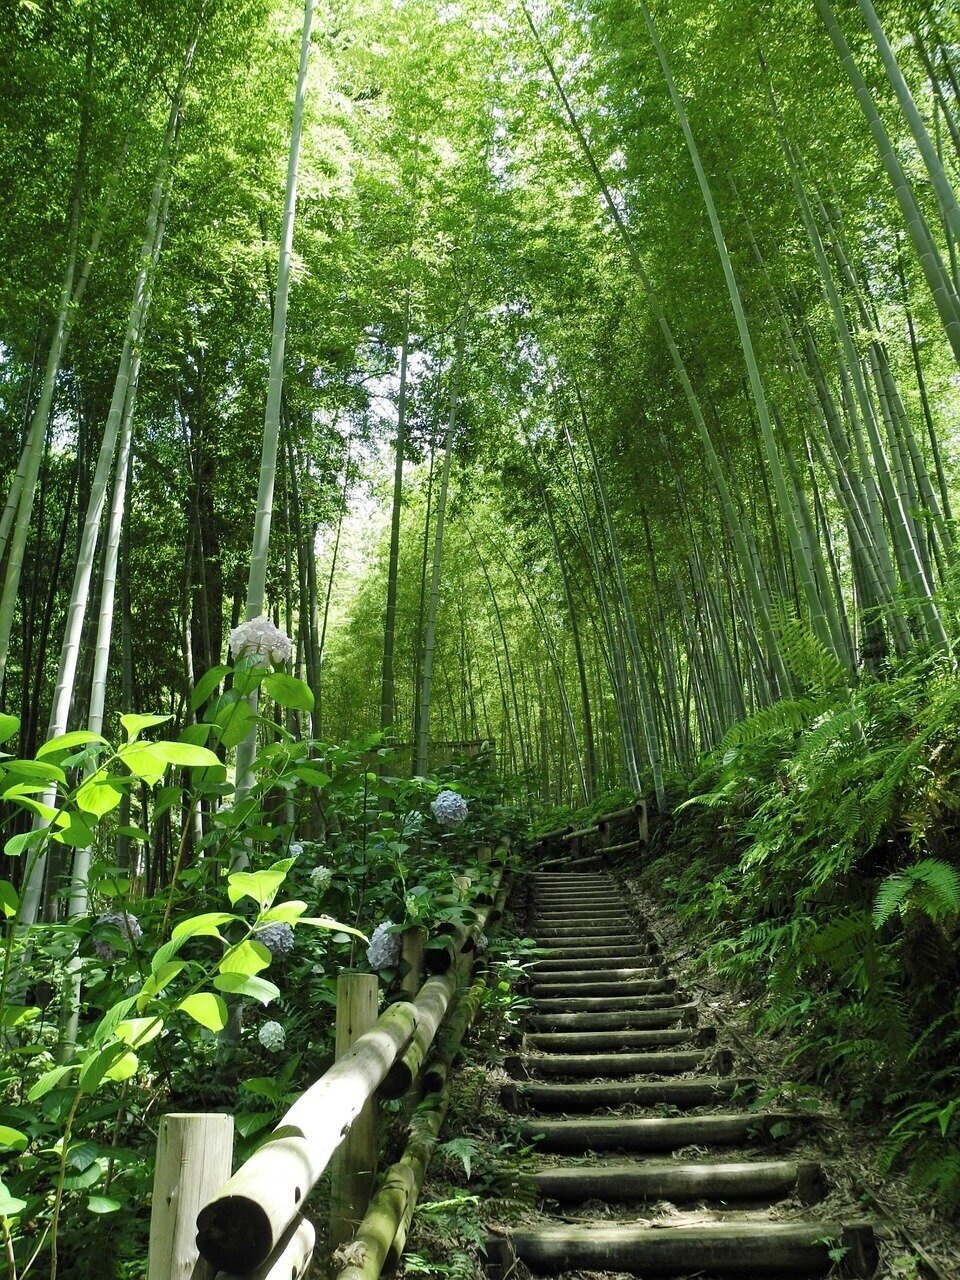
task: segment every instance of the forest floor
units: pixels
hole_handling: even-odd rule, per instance
[[[522,1012],[522,999],[496,1004],[473,1030],[437,1155],[427,1176],[401,1274],[475,1280],[483,1275],[481,1243],[487,1226],[515,1226],[538,1219],[538,1206],[516,1178],[503,1174],[505,1166],[521,1173],[534,1159],[516,1138],[518,1117],[502,1110],[498,1090],[507,1077],[501,1066],[505,1056],[514,1051],[509,1038]],[[878,1172],[878,1158],[885,1132],[879,1124],[855,1124],[842,1115],[822,1089],[798,1088],[788,1065],[793,1046],[786,1038],[755,1035],[756,1006],[730,987],[729,980],[703,969],[684,983],[701,1009],[701,1024],[717,1026],[718,1045],[735,1051],[735,1074],[756,1077],[766,1101],[803,1101],[832,1118],[819,1130],[818,1151],[828,1166],[833,1189],[826,1204],[857,1217],[877,1220],[881,1258],[875,1280],[956,1280],[960,1275],[960,1225],[932,1206],[929,1197],[917,1193],[903,1176]],[[661,942],[664,960],[681,975],[694,957],[683,925],[651,899],[635,882],[626,881],[635,904]],[[620,1280],[619,1274],[578,1272],[568,1273],[557,1280]],[[524,935],[522,911],[514,921],[508,918],[501,938]],[[595,1219],[613,1211],[593,1201],[587,1207]],[[522,1280],[526,1272],[521,1263],[513,1280]]]

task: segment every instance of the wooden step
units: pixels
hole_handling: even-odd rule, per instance
[[[872,1227],[865,1223],[811,1222],[803,1223],[733,1224],[649,1228],[630,1224],[543,1226],[521,1231],[489,1232],[486,1242],[489,1276],[501,1279],[515,1273],[518,1259],[537,1275],[569,1271],[624,1272],[645,1278],[682,1277],[692,1273],[721,1277],[821,1276],[833,1271],[832,1248],[844,1249],[843,1264],[847,1275],[867,1279],[875,1274],[879,1254]]]
[[[660,1118],[596,1117],[556,1120],[529,1119],[521,1124],[520,1131],[524,1140],[530,1142],[537,1138],[537,1150],[552,1153],[582,1154],[588,1151],[628,1150],[642,1152],[658,1152],[675,1150],[694,1144],[700,1147],[721,1146],[740,1146],[771,1139],[771,1131],[778,1126],[785,1126],[795,1132],[798,1125],[808,1125],[813,1117],[800,1117],[782,1112],[735,1113]]]
[[[501,1099],[506,1109],[514,1112],[525,1109],[538,1111],[576,1113],[631,1104],[648,1107],[668,1105],[683,1109],[718,1105],[737,1097],[749,1098],[755,1095],[755,1082],[743,1079],[712,1077],[703,1077],[695,1080],[671,1081],[653,1081],[566,1083],[509,1082],[501,1087]]]
[[[716,1028],[711,1026],[699,1028],[681,1026],[662,1030],[604,1031],[588,1032],[524,1033],[523,1045],[534,1051],[563,1053],[613,1051],[666,1047],[693,1042],[699,1047],[709,1047],[716,1042]]]
[[[659,1029],[677,1025],[694,1026],[698,1017],[698,1008],[695,1004],[674,1005],[672,996],[653,996],[642,998],[650,1002],[665,1002],[662,1006],[648,1007],[630,1011],[618,1011],[607,1013],[576,1012],[572,1013],[559,1012],[546,1014],[534,1013],[528,1014],[525,1019],[525,1026],[532,1030],[556,1030],[583,1031]]]
[[[566,1204],[598,1199],[614,1202],[667,1200],[676,1204],[700,1201],[773,1201],[795,1196],[802,1204],[809,1206],[823,1199],[828,1185],[821,1166],[814,1161],[756,1161],[699,1163],[647,1160],[639,1163],[622,1163],[545,1169],[530,1175],[530,1183],[538,1195]]]
[[[622,996],[650,994],[657,983],[661,981],[670,981],[675,983],[675,979],[664,979],[656,975],[656,970],[636,970],[637,974],[646,974],[650,976],[628,980],[602,982],[580,981],[571,981],[568,977],[552,982],[539,981],[528,989],[529,994],[535,999],[567,996],[581,998],[611,996],[615,993]]]
[[[635,962],[640,961],[649,964],[651,959],[659,957],[659,952],[649,944],[637,950],[637,955],[629,957],[584,957],[579,961],[575,958],[568,959],[550,956],[534,961],[531,967],[531,973],[539,979],[541,975],[567,975],[592,971],[596,972],[615,973],[630,967],[641,967]]]
[[[520,1076],[524,1075],[585,1078],[592,1079],[602,1077],[619,1078],[638,1075],[685,1075],[708,1069],[719,1075],[728,1075],[732,1071],[733,1055],[729,1050],[709,1051],[681,1050],[637,1053],[526,1054],[505,1059],[505,1068],[510,1074]]]
[[[580,989],[575,985],[565,988],[558,993],[554,986],[547,996],[534,992],[534,1007],[537,1012],[592,1011],[606,1011],[625,1010],[651,1006],[642,1003],[645,997],[676,993],[677,983],[674,978],[663,978],[622,985],[633,988],[620,995],[603,994],[587,995],[574,994]]]
[[[580,945],[545,942],[539,945],[544,954],[542,959],[565,960],[625,960],[636,959],[651,953],[643,943],[638,943],[622,946],[596,944],[595,945],[584,944]]]
[[[609,926],[602,924],[577,925],[568,923],[555,926],[541,926],[529,931],[540,944],[572,945],[614,942],[621,940],[628,944],[637,938],[640,928],[636,925],[629,922],[625,924]]]

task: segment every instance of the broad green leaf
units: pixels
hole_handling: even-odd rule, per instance
[[[223,1000],[218,996],[208,992],[199,992],[189,996],[176,1007],[187,1014],[202,1026],[214,1032],[221,1032],[227,1023],[227,1009]]]
[[[27,1205],[27,1201],[15,1198],[0,1178],[0,1217],[10,1218],[19,1215]]]
[[[205,673],[196,684],[189,701],[189,706],[191,710],[195,711],[209,699],[216,690],[223,679],[230,671],[229,666],[220,665],[212,668]]]
[[[89,1196],[87,1202],[88,1210],[94,1213],[101,1214],[113,1213],[122,1208],[122,1202],[113,1198],[104,1196]]]
[[[95,830],[84,821],[80,814],[70,811],[61,811],[62,821],[57,823],[57,829],[52,832],[52,839],[74,848],[88,848],[94,840]]]
[[[223,767],[223,763],[213,751],[205,747],[184,742],[164,740],[150,744],[158,759],[179,767]]]
[[[7,741],[19,731],[21,723],[19,717],[4,713],[0,713],[0,743]]]
[[[162,991],[187,967],[184,961],[168,961],[161,964],[158,970],[147,977],[141,990],[137,997],[137,1009],[142,1010],[151,999]]]
[[[336,931],[354,936],[368,942],[367,936],[357,929],[342,923],[330,917],[323,915],[316,917],[300,917],[298,923],[318,928]]]
[[[71,750],[75,747],[92,743],[108,745],[106,738],[95,732],[84,730],[76,730],[61,735],[47,741],[40,746],[36,752],[37,760],[65,751]]]
[[[127,734],[128,742],[135,742],[141,733],[145,729],[157,726],[166,723],[172,719],[171,715],[158,715],[127,713],[120,716],[120,721]]]
[[[213,725],[201,722],[185,727],[181,732],[178,739],[182,742],[202,746],[206,744],[213,730]]]
[[[253,872],[234,872],[228,876],[227,892],[230,903],[234,905],[244,897],[250,897],[263,908],[268,906],[286,877],[286,871],[269,869]]]
[[[6,1004],[0,1011],[0,1027],[6,1029],[25,1024],[33,1020],[42,1012],[38,1006],[23,1006],[16,1004]]]
[[[261,915],[258,920],[258,925],[273,923],[285,923],[294,924],[307,908],[307,903],[297,900],[291,900],[276,905],[270,908]]]
[[[33,830],[10,837],[5,843],[4,850],[9,857],[20,856],[25,850],[38,844],[47,838],[48,832],[44,830]]]
[[[95,1045],[102,1045],[115,1037],[117,1028],[132,1010],[136,1004],[137,996],[129,996],[114,1004],[102,1017],[94,1030],[91,1042]]]
[[[48,761],[14,759],[4,762],[4,780],[5,788],[2,794],[7,795],[7,786],[25,783],[55,783],[64,784],[67,776],[60,767]]]
[[[139,1060],[137,1054],[130,1049],[106,1070],[104,1078],[116,1082],[121,1082],[134,1076],[139,1068]]]
[[[303,781],[320,789],[326,787],[332,780],[330,776],[323,772],[307,765],[300,765],[293,769],[294,775]]]
[[[271,953],[263,944],[248,938],[229,950],[218,966],[220,974],[233,973],[244,975],[254,975],[268,967],[272,959]]]
[[[156,755],[152,748],[153,744],[141,742],[132,742],[121,747],[118,754],[122,761],[133,774],[152,786],[161,780],[167,768],[167,762]]]
[[[220,938],[219,926],[235,920],[240,917],[224,912],[209,912],[178,922],[171,932],[171,940],[179,942],[194,936],[211,936]]]
[[[4,791],[3,798],[11,801],[37,814],[47,822],[52,823],[56,818],[59,811],[45,802],[36,799],[37,788],[29,784],[15,784]]]
[[[27,1135],[21,1131],[12,1127],[0,1124],[0,1147],[17,1151],[23,1151],[28,1144],[29,1140]]]
[[[43,1074],[30,1089],[27,1095],[28,1101],[33,1102],[38,1100],[57,1087],[64,1079],[78,1069],[75,1064],[53,1067]]]
[[[254,975],[228,971],[222,972],[213,979],[213,984],[216,989],[227,994],[243,995],[267,1005],[280,994],[279,988],[272,982]]]
[[[108,1073],[128,1052],[127,1046],[115,1041],[87,1057],[80,1069],[79,1086],[82,1093],[92,1093],[97,1089],[104,1079],[108,1077]]]
[[[149,834],[141,828],[133,826],[119,826],[115,829],[117,835],[125,836],[141,842],[149,840]]]
[[[110,812],[120,804],[123,794],[123,789],[102,770],[86,780],[77,793],[76,802],[80,809],[98,818]]]
[[[125,1020],[119,1023],[116,1029],[116,1034],[119,1040],[132,1048],[140,1049],[162,1033],[164,1023],[160,1017],[153,1017],[141,1017]]]
[[[314,707],[314,695],[306,683],[283,672],[272,672],[266,676],[263,682],[264,688],[275,701],[285,708],[306,711],[312,711]]]
[[[0,879],[0,909],[7,918],[11,917],[15,915],[19,906],[19,897],[12,883],[4,879]]]
[[[250,728],[255,719],[254,714],[246,700],[241,699],[224,706],[217,714],[215,723],[219,731],[220,742],[226,748],[233,748],[245,739]]]

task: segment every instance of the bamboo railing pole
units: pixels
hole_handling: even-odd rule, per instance
[[[200,1208],[230,1176],[232,1165],[234,1124],[232,1116],[223,1114],[167,1114],[160,1119],[151,1213],[147,1280],[190,1280],[198,1260],[196,1241],[196,1215]]]
[[[444,975],[431,978],[426,982],[414,1002],[422,1014],[413,1038],[401,1057],[395,1061],[381,1087],[381,1096],[390,1099],[403,1096],[416,1080],[429,1049],[456,993],[457,987],[456,973],[452,971]]]
[[[373,1190],[378,1155],[376,1102],[372,1097],[365,1104],[333,1157],[331,1164],[329,1243],[333,1249],[351,1238],[365,1212]],[[379,979],[376,974],[344,972],[337,979],[336,1054],[337,1060],[347,1053],[361,1036],[375,1025],[378,1014]]]
[[[261,1265],[269,1257],[353,1123],[415,1031],[419,1014],[413,1004],[403,1001],[390,1006],[370,1030],[288,1109],[268,1141],[261,1146],[201,1211],[197,1221],[197,1241],[202,1256],[222,1269],[248,1272]]]
[[[300,1216],[292,1223],[269,1258],[255,1271],[243,1274],[223,1272],[217,1273],[216,1280],[299,1280],[306,1274],[312,1260],[316,1237],[315,1229],[310,1221]]]

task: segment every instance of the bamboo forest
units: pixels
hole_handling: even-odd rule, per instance
[[[947,0],[3,0],[0,63],[0,1228],[8,1280],[376,1280],[380,1275],[465,1280],[960,1278],[960,502],[960,7]]]

